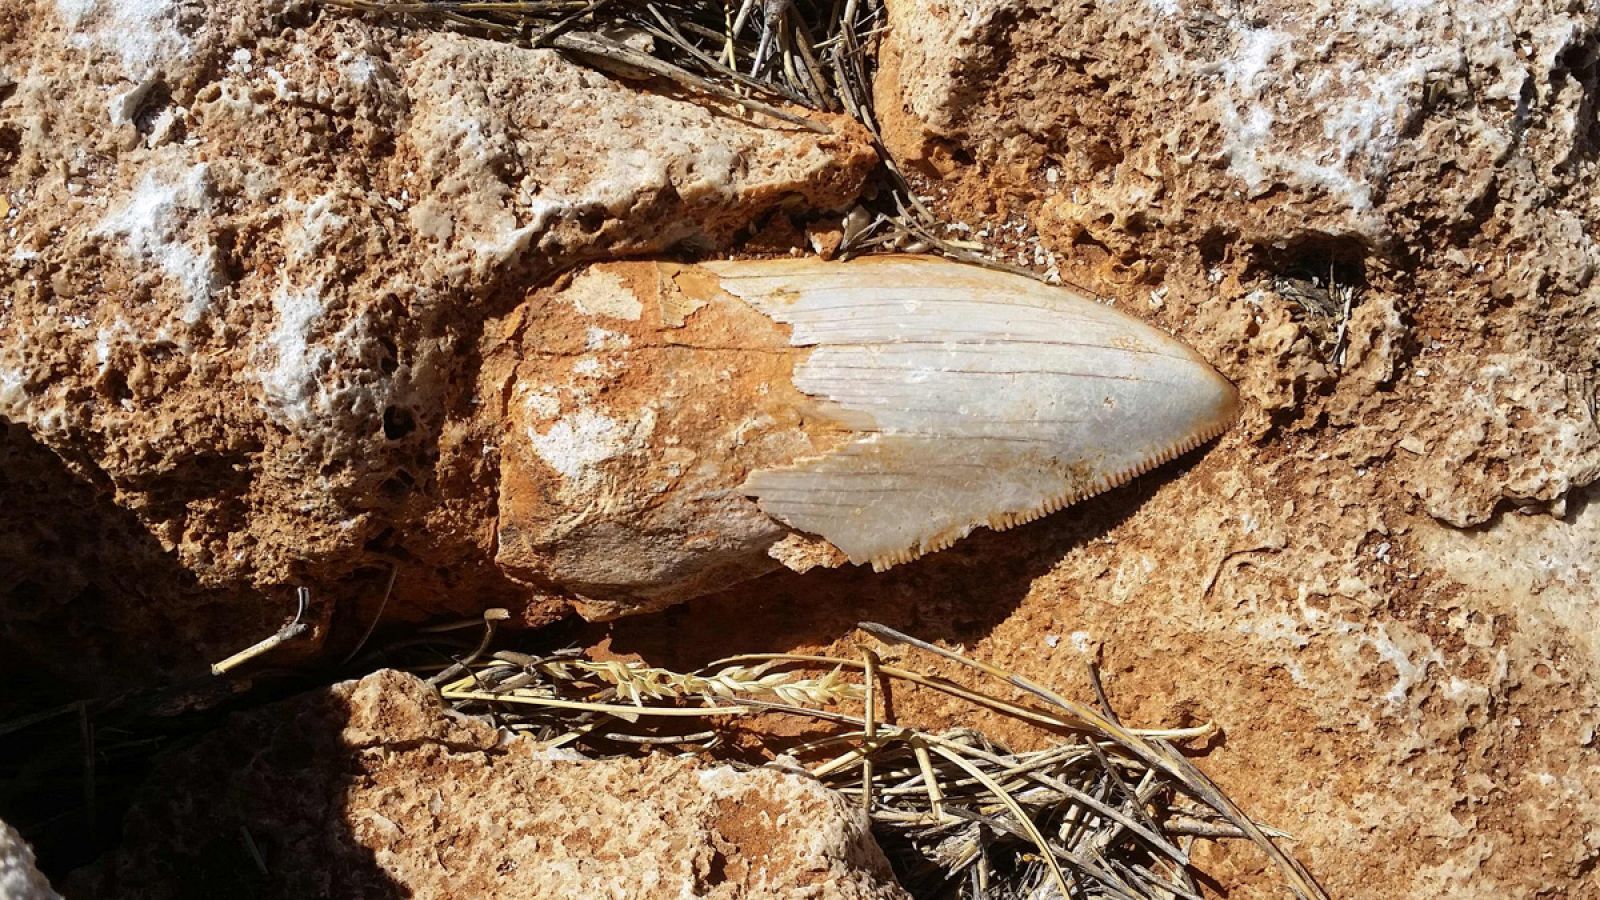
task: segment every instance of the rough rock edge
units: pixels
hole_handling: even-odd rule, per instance
[[[504,737],[486,723],[442,710],[435,690],[409,674],[382,671],[236,718],[196,746],[165,760],[134,806],[122,845],[74,885],[86,895],[167,898],[213,881],[259,888],[263,896],[371,896],[373,891],[421,896],[542,897],[711,897],[904,898],[857,807],[806,776],[770,768],[742,771],[671,756],[591,760],[565,750],[547,751],[527,735]],[[251,833],[273,876],[262,880],[235,836]]]

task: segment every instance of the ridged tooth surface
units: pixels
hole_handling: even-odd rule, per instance
[[[925,257],[873,257],[847,263],[795,260],[708,263],[723,289],[792,329],[792,344],[813,349],[793,374],[796,388],[823,402],[828,415],[858,434],[822,456],[752,472],[742,487],[765,513],[795,529],[823,537],[855,561],[883,569],[948,546],[982,524],[997,529],[1013,527],[1120,484],[1222,433],[1237,414],[1234,387],[1185,345],[1149,325],[1074,291],[1016,276]]]

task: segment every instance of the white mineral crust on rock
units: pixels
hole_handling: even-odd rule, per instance
[[[528,622],[555,619],[569,607],[556,595],[531,595],[493,567],[497,422],[477,416],[497,399],[472,396],[483,328],[534,286],[582,260],[647,254],[686,244],[708,252],[768,216],[847,209],[876,158],[864,131],[846,118],[821,115],[833,133],[822,135],[722,111],[585,68],[552,51],[526,49],[299,0],[16,0],[0,9],[0,407],[36,470],[15,476],[49,496],[74,485],[94,495],[66,543],[53,537],[61,503],[9,504],[17,540],[0,543],[0,566],[43,592],[28,603],[82,611],[92,637],[115,656],[163,636],[198,665],[255,640],[279,613],[277,596],[309,583],[334,606],[365,596],[364,574],[407,558],[389,610],[430,612],[447,593],[525,607]],[[579,417],[548,437],[550,457],[587,472],[627,434],[606,441],[604,423]]]

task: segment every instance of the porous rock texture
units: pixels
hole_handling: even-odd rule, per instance
[[[160,898],[181,896],[578,898],[780,898],[832,900],[903,897],[857,806],[805,776],[769,768],[741,771],[680,758],[590,760],[564,750],[542,750],[531,737],[502,737],[491,725],[442,710],[433,689],[408,674],[382,671],[236,718],[197,745],[163,762],[130,813],[122,846],[72,885],[83,896]]]
[[[826,136],[661,92],[659,85],[609,77],[547,52],[352,16],[305,0],[19,0],[0,9],[0,444],[0,602],[7,663],[46,667],[70,645],[107,670],[184,670],[272,632],[292,608],[293,587],[312,587],[318,639],[337,610],[352,635],[376,614],[390,570],[399,567],[390,615],[510,605],[529,623],[559,616],[563,603],[514,586],[493,566],[496,424],[475,421],[478,345],[483,320],[512,308],[542,280],[581,259],[717,246],[764,217],[847,206],[876,158],[859,127],[835,116]]]
[[[1241,387],[1244,424],[1203,456],[1023,529],[978,537],[878,577],[854,568],[772,577],[727,594],[594,631],[607,648],[684,669],[736,651],[826,649],[851,655],[855,621],[878,619],[1086,698],[1085,657],[1097,658],[1113,703],[1134,724],[1215,721],[1225,730],[1202,764],[1249,811],[1296,834],[1293,846],[1336,897],[1582,897],[1600,894],[1600,777],[1594,563],[1600,548],[1596,247],[1600,23],[1592,6],[1551,2],[892,0],[876,103],[888,143],[936,209],[1020,262],[1085,286],[1182,336]],[[9,295],[0,302],[0,471],[8,619],[11,663],[58,639],[121,633],[156,665],[211,636],[267,633],[281,609],[236,602],[238,587],[339,582],[380,595],[391,558],[408,565],[398,609],[508,603],[492,554],[495,447],[471,411],[483,320],[509,321],[538,273],[587,257],[649,251],[705,231],[716,241],[789,198],[819,208],[848,202],[866,155],[857,142],[747,125],[532,54],[263,3],[24,2],[0,10],[0,153]],[[1200,845],[1197,859],[1233,897],[1279,896],[1255,854]],[[698,123],[727,155],[685,151],[660,179],[642,151],[672,146],[680,123]],[[899,712],[933,726],[976,724],[935,700],[905,694]],[[603,139],[584,149],[569,122],[593,125],[595,109],[615,109]],[[698,195],[678,187],[715,158],[730,175]],[[613,161],[613,181],[566,181],[565,167]],[[58,629],[66,598],[91,614]]]
[[[873,583],[869,596],[829,574],[806,585],[806,603],[850,602],[850,617],[886,617],[917,633],[966,642],[968,652],[1046,682],[1081,687],[1083,654],[1098,654],[1113,701],[1139,722],[1214,718],[1228,733],[1204,763],[1246,808],[1296,833],[1296,847],[1335,897],[1588,897],[1600,892],[1600,791],[1595,576],[1600,520],[1590,485],[1600,473],[1595,389],[1600,353],[1600,285],[1595,285],[1600,27],[1594,7],[1554,2],[1423,3],[981,0],[890,0],[890,40],[877,90],[890,150],[920,176],[937,209],[1025,261],[1097,290],[1183,336],[1239,385],[1247,401],[1243,427],[1172,481],[1152,480],[1011,535],[982,539]],[[801,593],[797,584],[741,618],[779,617],[789,631],[743,638],[776,645],[824,641],[842,621],[772,611]],[[1242,854],[1207,858],[1238,897],[1252,895],[1253,864]]]
[[[48,879],[36,869],[34,853],[24,838],[6,822],[0,820],[0,898],[7,900],[59,900],[60,895],[53,890]]]

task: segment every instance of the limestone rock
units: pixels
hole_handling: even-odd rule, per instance
[[[431,688],[410,676],[387,671],[245,715],[163,765],[130,814],[126,841],[79,886],[97,896],[164,897],[249,891],[264,897],[463,896],[494,898],[667,897],[904,898],[857,807],[804,776],[768,769],[741,771],[680,758],[587,760],[565,751],[543,751],[528,737],[500,738],[492,727],[442,711]]]
[[[1455,395],[1451,408],[1459,426],[1441,435],[1419,420],[1410,428],[1426,438],[1406,477],[1429,514],[1458,528],[1479,525],[1489,520],[1503,503],[1520,508],[1565,513],[1570,492],[1600,479],[1600,441],[1596,441],[1593,387],[1541,359],[1514,353],[1472,357],[1456,354],[1440,359],[1436,373],[1432,367],[1418,381],[1436,379]]]
[[[1499,0],[1454,5],[1337,3],[1326,0],[1064,4],[1032,0],[890,0],[891,38],[876,92],[891,150],[921,172],[918,191],[972,231],[1181,332],[1242,390],[1244,425],[1177,484],[1149,486],[1083,510],[1083,520],[1038,530],[1033,549],[989,542],[882,590],[942,597],[973,568],[985,579],[947,602],[964,610],[1004,601],[980,636],[958,628],[951,637],[1040,681],[1072,684],[1082,663],[1067,646],[1099,647],[1112,698],[1157,719],[1177,710],[1221,722],[1229,739],[1206,763],[1243,805],[1271,821],[1297,821],[1298,849],[1336,897],[1594,895],[1600,846],[1600,772],[1591,759],[1600,700],[1592,604],[1595,479],[1600,476],[1600,287],[1593,282],[1600,189],[1593,99],[1600,16],[1592,6]],[[1208,849],[1206,858],[1247,896],[1257,880],[1250,861]],[[928,631],[968,615],[918,611]],[[812,587],[806,603],[847,602]],[[1075,638],[1041,650],[1041,634]],[[873,603],[841,587],[854,609]]]
[[[1499,504],[1555,503],[1570,489],[1600,478],[1600,426],[1593,414],[1597,327],[1592,228],[1600,206],[1589,186],[1595,178],[1584,63],[1599,26],[1595,12],[1558,3],[1475,3],[1446,16],[1424,5],[1393,10],[1315,0],[1234,5],[1226,11],[1174,3],[1079,6],[1017,0],[890,0],[892,35],[878,101],[895,154],[953,176],[957,215],[1011,210],[1036,227],[1033,243],[1075,264],[1087,283],[1126,283],[1175,318],[1199,314],[1225,339],[1199,349],[1227,353],[1228,333],[1245,328],[1259,344],[1302,345],[1272,365],[1229,371],[1263,417],[1301,418],[1305,394],[1333,382],[1333,368],[1313,349],[1307,304],[1281,288],[1296,282],[1357,292],[1348,347],[1353,353],[1369,331],[1360,304],[1388,305],[1403,364],[1370,390],[1395,390],[1422,411],[1403,428],[1409,444],[1451,444],[1451,476],[1415,483],[1427,509],[1458,525],[1483,523]],[[1527,411],[1515,430],[1496,423],[1502,392],[1489,385],[1507,368],[1550,372],[1541,398],[1506,402]],[[1462,394],[1493,399],[1460,406]],[[1042,91],[1039,72],[1059,74]],[[1429,365],[1436,355],[1464,361]]]
[[[0,821],[0,898],[7,900],[59,900],[60,895],[53,890],[49,882],[35,867],[33,851],[19,833],[4,821]]]
[[[477,340],[485,320],[514,306],[537,282],[582,259],[716,245],[770,213],[834,209],[851,202],[875,156],[859,127],[838,117],[823,136],[717,109],[582,68],[559,55],[355,17],[307,0],[20,0],[0,10],[0,281],[0,417],[8,426],[6,454],[30,467],[6,473],[24,493],[5,504],[3,608],[60,620],[13,638],[37,654],[67,627],[106,650],[152,644],[186,667],[259,638],[283,620],[295,585],[313,588],[319,634],[341,621],[354,633],[374,614],[391,566],[402,570],[388,612],[409,615],[495,602],[521,608],[527,622],[547,621],[564,607],[510,585],[493,566],[495,439],[474,427]],[[63,513],[55,491],[68,491],[81,509]]]

